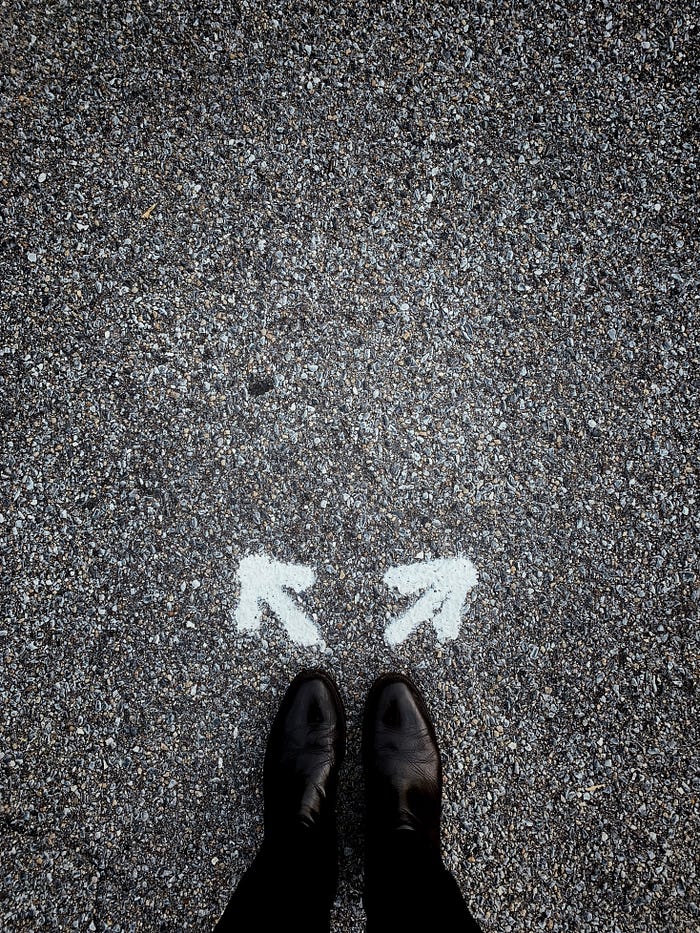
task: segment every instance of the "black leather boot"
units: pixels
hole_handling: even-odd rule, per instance
[[[263,772],[264,796],[264,839],[256,858],[241,880],[216,928],[215,933],[257,933],[271,931],[303,931],[307,933],[328,933],[332,906],[337,884],[337,849],[335,806],[339,767],[344,756],[346,728],[343,706],[335,684],[327,674],[317,670],[305,670],[292,681],[282,700],[269,734]]]
[[[423,837],[431,848],[439,853],[442,774],[440,755],[433,725],[421,695],[408,678],[398,674],[386,674],[377,679],[371,689],[366,703],[363,736],[363,760],[367,814],[367,828],[368,846],[376,838],[396,830],[412,831]]]
[[[480,933],[466,906],[457,883],[442,862],[440,847],[440,826],[442,783],[441,759],[433,725],[421,694],[408,678],[397,674],[385,674],[373,684],[366,703],[363,736],[363,760],[366,802],[365,884],[363,898],[367,915],[367,933],[426,933],[429,929],[447,933]]]
[[[265,837],[271,839],[300,828],[325,832],[334,829],[338,773],[345,751],[346,732],[344,708],[336,686],[328,675],[319,670],[307,669],[296,676],[285,693],[270,731],[264,765],[264,817]]]

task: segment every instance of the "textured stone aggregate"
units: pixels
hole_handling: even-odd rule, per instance
[[[693,933],[699,920],[698,632],[698,8],[681,2],[321,2],[137,3],[0,0],[0,59],[0,926],[4,931],[210,931],[261,840],[263,742],[281,694],[300,667],[321,664],[337,677],[351,728],[339,815],[343,842],[334,930],[363,930],[360,738],[362,700],[377,673],[396,668],[416,678],[434,715],[444,757],[444,853],[485,933],[534,930]],[[384,644],[383,629],[403,602],[381,582],[389,566],[462,553],[480,570],[458,639],[439,646],[427,625],[394,649]],[[318,583],[297,599],[324,633],[325,650],[295,646],[269,614],[257,636],[234,631],[238,561],[255,551],[315,567]]]

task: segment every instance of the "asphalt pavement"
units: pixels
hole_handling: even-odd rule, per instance
[[[672,2],[263,3],[4,1],[0,7],[0,927],[6,931],[209,931],[256,851],[262,832],[261,772],[266,733],[286,685],[303,666],[322,666],[336,678],[349,712],[349,754],[342,773],[340,879],[333,929],[363,930],[360,733],[363,697],[379,672],[398,669],[416,679],[435,718],[444,761],[444,855],[484,931],[692,932],[699,928],[698,609],[698,30],[695,4]],[[430,583],[436,566],[452,572],[449,595]]]

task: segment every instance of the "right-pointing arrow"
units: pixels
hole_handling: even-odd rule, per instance
[[[315,584],[316,576],[312,568],[304,565],[284,563],[261,554],[245,556],[240,563],[238,573],[241,589],[239,603],[235,615],[238,631],[256,631],[260,626],[263,603],[267,605],[284,625],[291,640],[302,645],[323,644],[318,629],[294,601],[287,591],[292,590],[299,593]]]
[[[433,623],[439,642],[458,637],[463,608],[467,593],[476,585],[478,574],[472,562],[464,557],[439,559],[390,568],[383,577],[386,584],[399,590],[402,595],[421,594],[415,602],[399,616],[391,620],[384,633],[385,641],[391,645],[401,643],[423,622]]]

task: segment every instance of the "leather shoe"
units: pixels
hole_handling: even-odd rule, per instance
[[[375,681],[366,700],[363,734],[363,761],[367,815],[367,835],[370,845],[395,830],[407,830],[421,834],[431,847],[439,852],[442,779],[441,759],[434,728],[425,704],[416,686],[407,678],[398,674],[384,674]]]
[[[269,838],[303,829],[315,829],[333,832],[338,773],[345,751],[346,728],[344,708],[337,688],[331,677],[319,670],[307,669],[296,676],[285,693],[271,728],[266,751],[263,774],[265,835]]]

